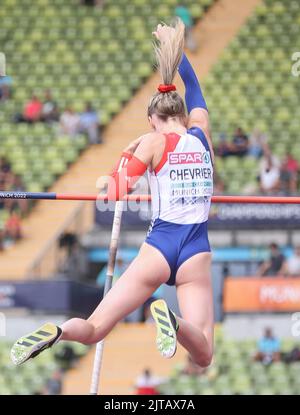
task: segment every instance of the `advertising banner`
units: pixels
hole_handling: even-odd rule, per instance
[[[234,313],[261,312],[291,312],[300,311],[300,277],[295,278],[273,277],[229,277],[225,279],[224,286],[223,306],[224,312]]]
[[[300,205],[292,204],[281,205],[277,204],[268,204],[264,205],[258,204],[212,204],[209,219],[209,229],[230,229],[234,230],[236,229],[271,228],[300,229]],[[124,207],[124,211],[122,219],[122,225],[126,229],[146,229],[149,224],[151,217],[151,204],[148,202],[127,202]],[[95,211],[95,222],[100,225],[107,227],[111,227],[113,218],[114,208],[114,203],[97,202],[97,207]]]
[[[25,308],[32,311],[36,310],[38,311],[53,312],[78,313],[82,315],[87,315],[93,311],[100,301],[102,297],[101,289],[97,286],[73,281],[56,281],[27,281],[19,282],[1,281],[0,286],[0,309],[17,308]]]

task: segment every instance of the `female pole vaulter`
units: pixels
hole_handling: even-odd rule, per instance
[[[158,25],[154,34],[158,40],[155,51],[162,82],[148,105],[148,117],[152,132],[141,136],[127,147],[121,155],[129,160],[125,168],[112,174],[108,187],[108,195],[111,200],[120,200],[147,170],[151,189],[153,219],[146,238],[136,258],[103,299],[88,319],[72,318],[59,327],[49,322],[35,331],[19,339],[11,349],[11,358],[15,364],[21,364],[59,341],[66,340],[89,344],[97,343],[106,336],[120,320],[145,302],[161,284],[175,285],[181,316],[176,316],[162,299],[151,303],[151,311],[157,327],[157,347],[162,356],[170,359],[176,351],[177,341],[188,351],[193,361],[202,367],[206,367],[211,363],[213,352],[213,306],[211,280],[211,255],[207,229],[208,217],[213,189],[213,150],[210,136],[208,110],[198,80],[183,50],[184,42],[184,24],[178,19],[174,26]],[[178,69],[185,86],[185,97],[188,115],[185,111],[184,103],[172,82]]]

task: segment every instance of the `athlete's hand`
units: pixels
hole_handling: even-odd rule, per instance
[[[156,30],[151,33],[161,42],[165,42],[164,41],[171,36],[169,35],[175,31],[176,30],[172,27],[164,24],[158,24]]]

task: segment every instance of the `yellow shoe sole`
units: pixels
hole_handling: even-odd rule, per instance
[[[175,328],[174,328],[170,317],[170,313],[167,305],[164,300],[160,299],[155,301],[151,303],[150,310],[156,324],[157,332],[156,343],[158,350],[163,357],[168,358],[173,357],[176,352],[177,346],[177,337]]]
[[[20,365],[29,359],[34,357],[44,350],[52,346],[59,338],[61,334],[61,329],[55,325],[51,323],[47,323],[42,326],[35,331],[31,333],[20,338],[13,346],[10,354],[12,362],[16,365]]]

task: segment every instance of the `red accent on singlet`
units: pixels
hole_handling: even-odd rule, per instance
[[[164,151],[162,155],[162,157],[160,161],[154,170],[155,174],[157,174],[161,169],[163,167],[167,160],[168,154],[169,152],[173,152],[177,145],[181,137],[181,136],[175,133],[168,133],[170,134],[165,134],[165,146]]]

